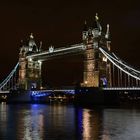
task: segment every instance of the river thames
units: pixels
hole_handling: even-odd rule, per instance
[[[133,140],[140,140],[140,134],[139,132],[140,128],[140,109],[130,108],[108,108],[100,107],[102,108],[92,107],[93,108],[78,107],[73,105],[55,104],[48,104],[50,105],[42,104],[16,104],[16,105],[1,103],[0,106],[0,140]]]

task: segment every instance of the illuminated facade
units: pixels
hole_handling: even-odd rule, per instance
[[[83,78],[83,82],[81,85],[81,86],[86,87],[100,87],[111,86],[111,64],[108,62],[106,57],[99,51],[99,47],[102,47],[108,49],[106,50],[110,50],[110,42],[111,44],[109,37],[109,25],[107,25],[107,31],[105,35],[103,35],[102,30],[102,28],[100,24],[98,16],[96,14],[95,19],[95,23],[92,27],[88,28],[86,22],[83,32],[83,43],[86,49],[85,51],[84,58],[84,69]]]
[[[109,25],[107,25],[106,35],[102,32],[102,28],[99,21],[98,15],[96,14],[95,18],[95,22],[93,26],[89,28],[85,22],[85,24],[84,29],[82,35],[84,50],[84,66],[83,79],[83,83],[81,83],[81,86],[86,87],[111,87],[111,64],[99,49],[99,47],[103,48],[109,51],[110,51],[111,44],[110,37],[109,29]],[[37,47],[36,43],[35,43],[33,35],[31,34],[29,39],[28,44],[24,44],[20,49],[19,58],[19,83],[20,87],[24,89],[39,88],[41,87],[41,68],[42,62],[38,59],[42,57],[41,56],[45,55],[49,57],[49,55],[51,56],[58,54],[62,52],[67,52],[71,50],[72,49],[78,50],[78,46],[74,46],[70,48],[63,48],[59,50],[55,50],[53,46],[50,47],[48,51],[41,53],[40,54],[41,48],[41,44],[40,47]]]
[[[19,60],[19,79],[18,84],[19,82],[19,87],[22,89],[27,89],[25,90],[30,89],[37,88],[37,89],[41,87],[41,68],[42,62],[38,60],[27,59],[26,57],[31,54],[35,53],[39,53],[41,50],[41,45],[40,43],[40,47],[37,47],[36,43],[35,43],[33,35],[31,33],[29,40],[27,44],[22,44],[21,49],[20,47]]]

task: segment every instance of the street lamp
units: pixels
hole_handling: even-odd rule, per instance
[[[86,87],[88,82],[86,81],[85,81],[85,82]]]

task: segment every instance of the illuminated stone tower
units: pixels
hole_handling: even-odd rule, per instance
[[[27,47],[24,45],[22,45],[20,49],[19,56],[19,79],[18,80],[19,88],[23,89],[27,89],[27,84],[26,73],[27,59],[26,61]]]
[[[33,60],[32,58],[27,59],[27,56],[31,55],[31,54],[40,52],[41,50],[41,44],[38,48],[34,40],[33,34],[31,34],[28,42],[26,43],[28,44],[23,44],[20,49],[19,58],[19,87],[22,89],[28,90],[29,89],[39,89],[41,86],[41,68],[42,62],[37,60]]]
[[[106,41],[108,40],[102,32],[102,28],[99,21],[98,15],[96,14],[95,18],[95,22],[93,26],[89,28],[88,29],[87,25],[85,21],[85,26],[83,32],[83,44],[85,45],[86,51],[85,49],[84,60],[84,69],[83,78],[83,82],[81,85],[81,86],[86,87],[98,87],[109,86],[110,84],[110,75],[107,73],[110,72],[110,68],[109,64],[107,60],[99,50],[99,47],[102,47],[108,49],[110,43]],[[107,28],[108,32],[107,31],[106,35],[109,35],[109,27]]]

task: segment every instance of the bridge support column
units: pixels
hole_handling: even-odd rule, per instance
[[[98,62],[99,57],[98,42],[98,35],[99,33],[98,29],[93,30],[89,29],[88,31],[84,31],[83,34],[83,39],[86,50],[85,49],[84,64],[83,80],[83,84],[82,82],[81,86],[88,87],[99,87],[99,81],[100,83],[99,74],[99,60]],[[93,31],[95,34],[95,36],[93,36]]]
[[[27,61],[26,58],[26,52],[24,47],[20,49],[19,58],[19,73],[18,84],[20,89],[27,89],[27,85],[26,72]]]
[[[98,56],[98,54],[97,49],[96,51],[93,47],[93,45],[90,41],[90,43],[86,44],[85,58],[84,62],[84,66],[83,81],[83,86],[88,87],[99,87],[99,73],[98,66],[98,62],[95,58],[95,57],[96,52]]]
[[[41,73],[41,69],[42,63],[43,62],[39,61],[28,60],[27,67],[26,72],[27,70],[27,83],[28,87],[26,88],[31,89],[40,89],[41,85],[42,87]]]

